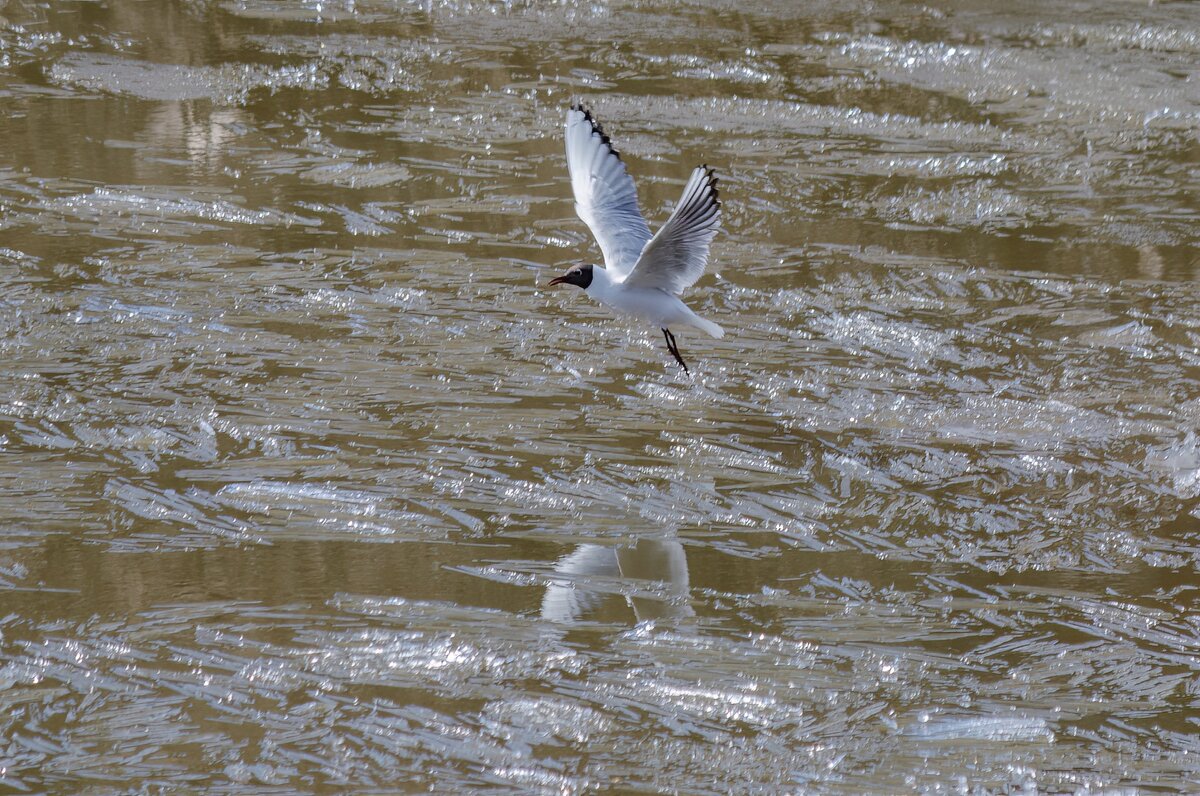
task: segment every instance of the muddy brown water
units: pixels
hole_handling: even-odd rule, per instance
[[[1184,792],[1200,790],[1200,622],[1195,611],[1200,532],[1200,225],[1200,5],[1181,3],[638,3],[130,2],[6,2],[0,18],[0,788],[45,793],[542,792],[821,793]],[[545,289],[550,276],[599,253],[573,211],[560,139],[563,110],[575,98],[589,102],[623,151],[652,226],[662,221],[695,163],[713,164],[722,180],[726,227],[689,302],[728,330],[723,341],[679,333],[693,378],[675,368],[656,333],[613,320],[575,291]]]

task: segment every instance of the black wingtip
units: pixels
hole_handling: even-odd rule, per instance
[[[602,141],[608,148],[610,152],[620,160],[621,158],[620,152],[614,147],[609,136],[604,131],[598,120],[594,117],[591,111],[581,102],[573,102],[571,106],[571,110],[581,112],[584,116],[585,120],[590,124],[593,131],[599,135]]]
[[[715,170],[706,164],[701,164],[700,168],[704,169],[713,200],[718,207],[722,206],[720,199],[720,193],[718,187],[719,178],[715,175]]]

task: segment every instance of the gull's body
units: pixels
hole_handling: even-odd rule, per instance
[[[670,327],[690,326],[719,339],[724,333],[720,326],[695,314],[679,297],[683,290],[695,283],[705,271],[711,241],[719,228],[720,214],[716,176],[705,166],[695,168],[673,213],[653,236],[639,210],[635,187],[617,151],[587,110],[577,105],[568,110],[566,124],[566,151],[577,213],[593,232],[604,256],[605,266],[584,265],[573,268],[549,284],[572,284],[583,288],[589,296],[617,313],[657,326],[663,331],[669,350],[687,372]]]
[[[659,288],[639,288],[614,279],[605,268],[593,267],[592,281],[585,291],[591,298],[617,312],[664,329],[674,326],[688,326],[698,329],[718,338],[725,334],[720,326],[696,315],[679,297]]]

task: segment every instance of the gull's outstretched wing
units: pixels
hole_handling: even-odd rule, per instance
[[[632,270],[651,234],[638,206],[635,186],[617,152],[589,111],[579,105],[573,105],[567,113],[565,134],[567,161],[576,202],[576,212],[592,231],[603,253],[606,269],[618,280],[625,278]]]
[[[717,187],[717,179],[713,170],[701,165],[694,170],[683,192],[682,198],[666,222],[646,245],[633,270],[625,280],[626,285],[647,288],[657,288],[677,295],[698,280],[705,271],[711,242],[720,226],[720,204]]]

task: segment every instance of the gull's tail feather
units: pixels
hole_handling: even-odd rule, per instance
[[[691,321],[691,323],[694,327],[702,331],[715,338],[722,338],[725,333],[722,327],[715,323],[695,315]]]

